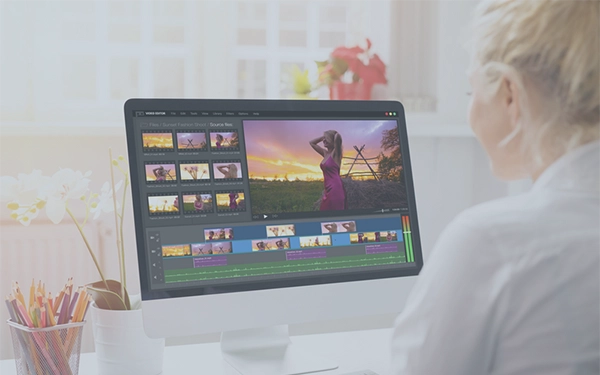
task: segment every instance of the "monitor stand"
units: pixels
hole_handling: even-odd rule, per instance
[[[243,375],[290,375],[305,374],[336,369],[338,365],[333,361],[315,356],[310,353],[305,353],[290,341],[288,325],[281,325],[264,328],[243,330],[227,332],[223,332],[221,338],[221,348],[224,359]]]

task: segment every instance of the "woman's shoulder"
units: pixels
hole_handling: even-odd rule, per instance
[[[523,259],[528,253],[535,254],[543,248],[546,255],[558,254],[559,250],[551,251],[547,249],[562,249],[569,238],[581,240],[598,242],[598,227],[600,223],[598,203],[585,201],[572,196],[555,195],[552,193],[544,194],[529,192],[524,194],[494,200],[477,205],[462,212],[446,227],[444,234],[448,240],[453,241],[472,255],[481,255],[482,249],[486,256],[494,256],[504,259]]]
[[[517,221],[527,220],[526,216],[530,215],[534,209],[532,206],[532,198],[529,193],[496,199],[478,204],[463,211],[454,219],[463,223],[468,222],[483,229],[490,227],[496,228],[500,225],[508,225]]]

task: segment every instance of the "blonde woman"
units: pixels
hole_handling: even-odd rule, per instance
[[[324,132],[322,136],[314,139],[309,142],[310,146],[323,157],[320,166],[323,173],[324,181],[324,191],[320,206],[320,210],[342,210],[346,208],[346,195],[340,174],[340,170],[343,150],[342,145],[342,136],[335,130],[329,130]],[[318,144],[323,143],[323,148]]]
[[[490,158],[492,172],[502,180],[529,178],[535,183],[529,192],[479,205],[460,214],[443,232],[425,264],[403,312],[396,322],[393,337],[393,375],[583,375],[600,374],[599,313],[600,149],[599,36],[600,3],[596,1],[524,1],[486,0],[478,5],[474,23],[472,66],[469,72],[472,94],[468,117],[472,129]]]
[[[225,165],[221,165],[217,166],[217,169],[223,174],[222,178],[227,179],[233,179],[238,178],[238,170],[236,165],[232,163],[233,164]]]

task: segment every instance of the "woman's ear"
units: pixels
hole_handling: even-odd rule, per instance
[[[510,123],[511,130],[516,128],[521,116],[520,99],[521,94],[522,96],[521,88],[515,81],[512,77],[506,76],[502,77],[502,82],[499,94],[501,95],[502,105],[505,107]]]

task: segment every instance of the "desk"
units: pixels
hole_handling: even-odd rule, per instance
[[[390,350],[391,328],[374,330],[295,336],[291,338],[294,343],[322,356],[336,360],[340,366],[337,370],[319,373],[315,375],[337,375],[349,372],[368,369],[374,371],[380,375],[389,375]],[[219,343],[200,344],[177,346],[169,346],[165,348],[163,371],[162,375],[240,375],[237,371],[222,360]],[[79,375],[97,375],[95,353],[86,353],[81,356]],[[16,375],[16,368],[13,360],[0,361],[0,375]]]

